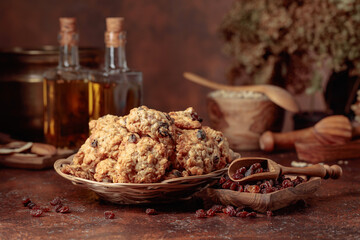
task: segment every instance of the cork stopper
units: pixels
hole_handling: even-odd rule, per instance
[[[60,25],[59,42],[61,46],[63,46],[68,45],[73,46],[77,45],[76,24],[76,20],[75,18],[61,17],[63,18],[59,18]]]
[[[123,26],[124,18],[118,17],[108,17],[110,18],[106,18],[106,31],[109,32],[118,32],[116,33],[123,31]]]
[[[60,31],[63,32],[76,32],[76,20],[75,18],[71,18],[63,17],[64,18],[59,18],[60,26]]]
[[[106,18],[106,26],[105,39],[105,43],[106,47],[115,47],[124,46],[125,44],[125,40],[123,32],[124,20],[124,18],[118,17],[108,17],[110,18]]]

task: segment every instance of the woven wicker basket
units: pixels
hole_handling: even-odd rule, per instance
[[[110,183],[98,182],[68,175],[60,171],[63,165],[71,163],[73,156],[68,157],[70,158],[57,160],[54,164],[54,168],[59,175],[69,180],[74,184],[91,190],[98,194],[102,198],[108,201],[119,204],[132,204],[155,203],[161,203],[170,202],[189,199],[193,194],[206,188],[214,184],[223,174],[227,172],[227,168],[225,168],[203,175],[184,177],[176,178],[163,181],[159,183]]]

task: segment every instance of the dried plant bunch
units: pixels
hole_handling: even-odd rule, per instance
[[[224,52],[235,58],[229,74],[230,83],[235,84],[237,79],[242,83],[273,83],[272,79],[281,77],[281,81],[274,84],[286,86],[295,93],[302,92],[307,88],[310,93],[321,87],[321,81],[329,77],[329,73],[345,70],[349,70],[351,75],[360,75],[360,31],[356,31],[360,26],[360,0],[242,0],[235,2],[232,8],[223,20],[220,26],[220,33],[224,43]],[[276,70],[280,75],[276,75]]]

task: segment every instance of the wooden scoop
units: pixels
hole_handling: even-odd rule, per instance
[[[261,136],[259,140],[259,144],[261,149],[267,151],[280,150],[284,150],[293,149],[295,142],[300,141],[315,141],[324,145],[343,144],[351,140],[352,137],[359,134],[359,130],[352,127],[351,123],[347,117],[340,115],[333,115],[325,118],[318,122],[314,127],[293,131],[282,133],[276,133],[269,131],[264,132]]]
[[[331,166],[318,164],[307,167],[300,168],[292,167],[286,167],[279,164],[267,158],[251,157],[246,158],[240,158],[233,161],[230,165],[228,169],[228,174],[231,180],[241,183],[252,181],[262,180],[267,179],[276,179],[282,175],[302,175],[320,177],[324,179],[331,178],[336,179],[342,176],[342,168],[336,164]],[[238,180],[232,178],[235,172],[242,167],[249,167],[255,163],[259,163],[267,165],[269,171],[267,172],[257,173],[243,178]]]
[[[237,86],[230,86],[217,83],[211,81],[192,73],[186,72],[184,74],[185,78],[196,83],[213,89],[233,91],[250,91],[259,92],[264,94],[273,102],[277,105],[289,111],[294,112],[299,112],[299,107],[294,98],[289,92],[282,88],[272,85],[259,85]]]

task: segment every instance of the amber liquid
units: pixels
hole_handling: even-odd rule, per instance
[[[57,147],[75,149],[79,148],[84,142],[88,136],[88,123],[89,119],[88,106],[88,83],[82,79],[76,80],[70,80],[58,79],[52,80],[44,78],[44,105],[45,109],[44,120],[44,132],[47,143],[54,145]]]
[[[142,77],[141,73],[134,72],[132,73],[123,73],[121,77],[117,75],[105,77],[98,77],[93,80],[89,82],[89,107],[90,119],[93,120],[97,119],[102,116],[109,114],[120,116],[128,114],[132,108],[140,106],[142,103]]]

